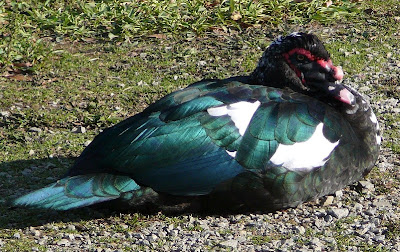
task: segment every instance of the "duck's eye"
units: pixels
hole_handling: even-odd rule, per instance
[[[297,58],[298,61],[304,61],[305,60],[305,56],[301,54],[297,54],[296,58]]]

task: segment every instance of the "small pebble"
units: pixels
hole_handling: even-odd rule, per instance
[[[323,206],[327,206],[332,204],[334,199],[334,197],[330,195],[328,197],[327,195],[325,202],[324,200]]]
[[[332,208],[327,211],[328,214],[338,219],[344,218],[348,216],[349,212],[350,211],[346,208]]]
[[[86,128],[82,126],[78,126],[80,127],[75,127],[70,131],[73,133],[83,133],[81,134],[86,133]]]
[[[237,247],[238,243],[238,241],[236,240],[228,240],[224,241],[218,244],[222,247],[225,248],[229,248],[233,249]]]
[[[30,133],[31,132],[35,132],[39,133],[42,132],[42,129],[36,127],[33,127],[29,128]]]
[[[66,239],[62,239],[58,241],[55,243],[59,246],[66,246],[66,247],[70,246],[70,241],[69,241]]]
[[[71,231],[75,231],[76,229],[75,225],[69,224],[67,227],[67,229]]]

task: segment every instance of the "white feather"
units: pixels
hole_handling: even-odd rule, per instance
[[[227,115],[228,113],[228,111],[227,106],[223,106],[219,107],[215,107],[207,109],[207,111],[209,114],[209,115],[217,117],[220,116]]]
[[[280,144],[274,154],[270,160],[273,164],[277,165],[281,165],[291,170],[310,170],[316,167],[322,166],[328,161],[328,157],[333,150],[338,145],[339,141],[332,143],[323,135],[323,124],[321,123],[317,125],[314,133],[311,138],[304,142],[299,142],[292,145],[286,145]]]
[[[252,103],[250,102],[241,101],[241,102],[234,103],[226,106],[217,107],[206,109],[210,116],[218,116],[229,115],[237,128],[238,128],[240,134],[243,136],[256,110],[257,110],[261,103],[258,101]]]
[[[382,137],[381,136],[377,134],[376,137],[376,141],[378,145],[380,145],[382,140]]]
[[[237,151],[230,151],[226,150],[227,154],[234,158],[235,158],[236,154]]]
[[[371,111],[370,116],[370,120],[371,122],[376,124],[376,129],[378,132],[380,128],[379,125],[376,115],[374,114],[372,110]],[[378,145],[380,145],[382,140],[382,139],[379,133],[376,136],[376,141]]]
[[[377,119],[375,114],[371,111],[370,118],[371,122],[373,123],[377,123]]]

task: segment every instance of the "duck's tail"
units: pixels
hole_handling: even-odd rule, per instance
[[[133,180],[130,177],[103,173],[104,174],[91,174],[66,177],[41,189],[32,192],[18,198],[10,202],[11,205],[17,207],[21,206],[31,208],[38,208],[60,210],[67,210],[86,206],[123,197],[126,193],[139,190],[141,187]]]

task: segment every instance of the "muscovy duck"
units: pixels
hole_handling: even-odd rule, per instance
[[[140,113],[100,133],[83,152],[65,176],[56,182],[12,201],[13,206],[65,210],[116,199],[128,202],[134,206],[147,201],[161,205],[198,199],[205,205],[211,202],[219,204],[222,208],[272,210],[291,207],[336,191],[360,179],[370,171],[377,160],[380,142],[379,128],[377,120],[367,101],[355,90],[340,83],[343,77],[343,70],[333,65],[329,55],[322,43],[314,34],[293,33],[277,39],[267,48],[254,72],[249,76],[242,76],[221,80],[204,80],[172,93],[159,100]]]

